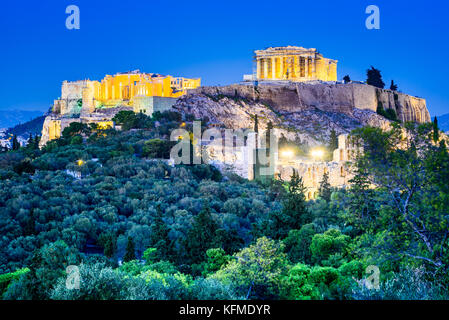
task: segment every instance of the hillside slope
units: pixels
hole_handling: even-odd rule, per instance
[[[264,130],[268,122],[272,122],[275,129],[289,140],[300,140],[311,145],[323,144],[328,142],[331,130],[335,130],[337,134],[348,133],[355,128],[367,125],[385,128],[391,122],[372,110],[355,108],[348,105],[335,105],[328,110],[322,105],[311,105],[301,100],[295,91],[288,87],[282,87],[258,88],[253,97],[248,92],[248,86],[239,85],[220,87],[204,87],[198,90],[193,90],[188,94],[177,101],[173,108],[178,111],[185,114],[192,114],[197,118],[208,118],[209,122],[233,129],[244,128],[252,128],[254,124],[254,115],[258,115],[260,129]]]

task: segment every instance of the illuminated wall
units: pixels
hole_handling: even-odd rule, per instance
[[[152,74],[142,73],[137,70],[125,73],[119,73],[113,76],[107,75],[100,81],[85,80],[70,82],[64,81],[62,87],[61,97],[54,101],[53,112],[58,114],[70,116],[82,113],[93,113],[97,107],[133,106],[137,99],[141,103],[143,97],[156,97],[177,98],[185,94],[187,89],[193,89],[201,86],[201,78],[191,79],[179,77],[165,76],[157,74]]]

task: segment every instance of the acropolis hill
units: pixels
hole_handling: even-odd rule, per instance
[[[255,51],[255,74],[246,76],[241,84],[222,86],[200,87],[201,80],[142,73],[138,70],[105,77],[101,82],[87,80],[71,82],[64,81],[60,98],[55,101],[52,111],[45,119],[42,133],[41,147],[50,140],[60,137],[62,130],[72,122],[96,123],[101,127],[114,127],[113,118],[119,110],[132,110],[150,115],[155,111],[174,110],[184,114],[192,114],[198,119],[207,119],[210,125],[233,129],[254,128],[254,115],[258,116],[260,129],[265,130],[267,123],[271,121],[278,137],[283,136],[291,141],[300,141],[311,146],[328,144],[331,129],[339,136],[339,149],[334,151],[333,162],[300,161],[292,164],[279,162],[277,173],[287,180],[293,169],[300,173],[309,192],[307,197],[312,198],[324,173],[329,173],[331,186],[346,186],[350,178],[345,167],[346,161],[350,160],[350,145],[345,136],[355,128],[365,126],[388,128],[391,121],[376,113],[377,108],[393,109],[400,121],[430,122],[430,116],[424,99],[395,91],[379,88],[359,82],[343,83],[337,81],[337,60],[325,58],[317,50],[288,46]],[[248,177],[247,164],[243,163],[243,176]]]

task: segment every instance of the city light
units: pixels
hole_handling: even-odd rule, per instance
[[[281,157],[286,158],[293,158],[294,156],[294,151],[290,149],[286,149],[281,151]]]
[[[80,160],[77,161],[78,166],[82,166],[84,163],[84,161],[80,159]]]
[[[316,159],[322,159],[324,155],[324,150],[319,148],[315,148],[317,149],[312,149],[311,152],[311,156]]]

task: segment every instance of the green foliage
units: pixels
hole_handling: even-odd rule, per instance
[[[372,66],[371,65],[371,69],[368,69],[367,72],[367,84],[383,89],[385,87],[385,83],[383,82],[380,70],[376,69]]]
[[[123,260],[124,262],[128,262],[136,259],[135,250],[135,245],[133,240],[132,237],[128,237],[128,238],[125,255],[124,254]]]
[[[10,284],[7,290],[4,294],[3,298],[7,300],[13,299],[14,300],[30,299],[37,300],[48,299],[48,293],[54,286],[58,278],[65,274],[66,267],[70,265],[75,265],[79,263],[80,259],[79,253],[75,250],[67,246],[63,241],[59,240],[46,246],[35,252],[29,266],[29,272],[25,273],[19,280]]]
[[[305,188],[303,184],[302,179],[294,169],[288,188],[288,192],[282,202],[282,211],[278,212],[273,212],[270,216],[270,224],[266,233],[276,239],[284,238],[291,229],[300,229],[302,225],[311,222],[312,217],[306,205],[305,196]]]
[[[278,296],[280,292],[280,281],[287,271],[287,258],[284,252],[282,243],[263,237],[256,240],[256,243],[234,255],[234,259],[212,276],[211,278],[223,281],[223,283],[235,286],[238,293],[246,298],[257,299],[263,299],[272,298]]]
[[[2,274],[0,276],[0,297],[1,297],[8,287],[10,283],[14,281],[19,279],[22,276],[29,272],[31,270],[28,268],[22,268],[20,269],[10,273]]]
[[[312,259],[316,264],[323,265],[340,266],[347,254],[347,249],[350,241],[350,237],[342,234],[339,230],[334,229],[330,229],[322,234],[317,234],[313,236],[312,241],[310,246],[310,250],[312,255]]]
[[[337,135],[334,129],[332,129],[330,133],[329,144],[329,150],[332,152],[336,149],[338,148],[338,140]]]
[[[415,268],[407,267],[395,273],[390,277],[384,281],[381,282],[378,290],[368,289],[363,281],[359,281],[358,285],[353,290],[353,298],[357,300],[447,300],[449,297],[447,293],[447,289],[440,283],[437,282],[432,275],[427,272],[423,267]]]
[[[370,192],[364,192],[364,200],[357,194],[351,196],[357,201],[352,203],[352,212],[347,213],[348,219],[356,224],[361,235],[358,250],[374,256],[374,252],[382,252],[380,262],[386,263],[388,268],[397,268],[398,264],[410,265],[423,263],[431,270],[447,270],[449,259],[446,242],[448,215],[442,208],[449,206],[449,196],[447,184],[441,181],[449,181],[449,155],[444,143],[437,145],[432,144],[432,125],[407,123],[403,128],[396,124],[388,132],[377,128],[365,128],[356,130],[353,134],[355,143],[363,147],[364,153],[359,155],[355,163],[357,187],[354,191],[365,190],[368,185],[376,186]],[[395,261],[396,265],[392,265],[389,261]]]
[[[313,236],[317,233],[314,224],[304,224],[300,230],[290,230],[287,237],[283,241],[285,247],[285,251],[288,255],[291,262],[295,263],[302,262],[300,263],[312,264],[312,256],[310,250],[310,244],[311,246]]]
[[[396,85],[394,82],[394,80],[391,80],[390,90],[395,91],[399,90],[398,89],[397,83]]]
[[[344,83],[346,84],[351,82],[351,79],[349,75],[345,75],[343,78]]]
[[[217,224],[212,217],[210,210],[209,204],[205,203],[201,211],[194,219],[192,226],[187,235],[186,241],[186,245],[187,255],[186,259],[192,263],[199,263],[203,261],[205,257],[205,253],[208,249],[212,247],[215,241],[215,233],[217,229]]]
[[[230,256],[226,254],[224,250],[220,248],[214,248],[212,249],[207,249],[206,254],[207,258],[205,266],[204,274],[207,275],[217,271],[222,267],[227,264],[230,260]]]
[[[331,186],[329,182],[329,176],[328,172],[325,172],[319,186],[319,195],[320,197],[328,202],[329,202],[331,198],[332,190]]]
[[[437,117],[435,116],[432,124],[433,126],[433,137],[432,135],[433,140],[435,143],[439,141],[439,130]]]
[[[144,259],[146,264],[149,265],[154,263],[157,257],[157,249],[155,248],[149,248],[145,250],[143,254],[143,259]]]
[[[169,159],[170,157],[170,152],[172,148],[176,143],[177,142],[172,141],[168,141],[160,139],[149,139],[151,140],[146,141],[142,149],[142,155],[149,158],[158,158]]]
[[[399,122],[399,120],[397,117],[396,111],[392,109],[389,108],[386,110],[385,111],[381,102],[379,102],[378,105],[376,112],[380,115],[390,120],[397,122]]]

